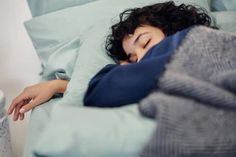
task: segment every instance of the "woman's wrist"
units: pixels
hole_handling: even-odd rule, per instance
[[[51,81],[52,87],[54,90],[54,92],[55,94],[60,93],[64,93],[67,87],[67,85],[69,81],[65,80],[53,80]]]

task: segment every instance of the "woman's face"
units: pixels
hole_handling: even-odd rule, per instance
[[[139,62],[151,47],[152,47],[161,41],[165,38],[165,36],[161,29],[148,25],[143,25],[141,26],[136,28],[133,34],[129,34],[125,36],[122,42],[122,45],[125,52],[130,57],[129,59],[131,63]]]

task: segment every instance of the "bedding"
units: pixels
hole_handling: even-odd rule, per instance
[[[218,12],[212,12],[212,16],[215,24],[219,29],[229,32],[236,32],[236,11],[222,11]]]
[[[45,0],[27,0],[32,16],[34,17],[42,15],[48,13],[58,10],[64,9],[64,8],[80,5],[82,5],[96,0],[49,0],[51,1]]]
[[[158,89],[140,103],[140,111],[146,116],[156,120],[158,126],[154,134],[142,153],[140,157],[179,157],[186,156],[184,157],[202,156],[200,157],[218,156],[231,157],[236,156],[236,137],[235,133],[236,127],[236,64],[236,35],[234,35],[200,26],[192,28],[171,57],[170,62],[167,64],[162,76],[157,79],[157,83]]]
[[[71,76],[73,72],[73,68],[75,64],[78,53],[78,46],[80,43],[80,41],[78,37],[76,37],[69,41],[63,42],[62,42],[57,46],[59,47],[55,49],[52,54],[48,56],[49,55],[45,54],[47,56],[43,56],[44,54],[41,55],[41,57],[45,58],[46,62],[42,62],[45,60],[41,58],[42,64],[42,70],[41,75],[43,80],[53,80],[57,79],[70,80]]]
[[[146,136],[152,134],[156,124],[149,119],[142,117],[138,111],[136,104],[121,108],[111,109],[89,108],[63,105],[57,103],[58,107],[53,107],[50,120],[38,139],[33,148],[34,155],[38,157],[44,156],[57,157],[93,157],[108,157],[112,156],[117,157],[137,157],[143,147],[149,139],[150,136]]]
[[[33,110],[30,120],[30,125],[23,157],[49,156],[62,157],[74,156],[87,157],[89,156],[104,157],[108,156],[136,157],[149,138],[148,134],[152,134],[156,125],[154,122],[141,116],[136,105],[135,104],[124,108],[118,108],[115,110],[110,109],[88,108],[83,108],[75,106],[66,106],[55,107],[61,100],[61,98],[54,98]]]
[[[211,10],[214,11],[236,11],[236,1],[234,0],[212,0],[211,3]]]
[[[25,26],[43,66],[42,77],[42,81],[53,79],[66,79],[70,80],[67,90],[62,98],[55,98],[34,109],[32,112],[28,131],[29,135],[27,141],[24,153],[24,157],[43,156],[51,157],[55,156],[58,157],[62,156],[101,157],[111,156],[118,157],[137,157],[141,150],[152,134],[157,124],[153,121],[140,115],[136,104],[115,109],[84,108],[82,101],[89,81],[97,71],[107,64],[114,63],[104,52],[104,42],[110,26],[115,21],[118,14],[126,8],[164,1],[150,0],[145,1],[141,0],[126,1],[126,0],[115,1],[107,0],[99,0],[83,5],[67,8],[36,17],[25,23]],[[193,1],[182,0],[177,3],[185,2],[192,3],[196,3],[210,11],[210,0]],[[67,53],[67,58],[63,59],[63,54]],[[65,63],[61,63],[62,59]],[[131,139],[129,135],[133,135]],[[109,138],[102,138],[105,136]]]

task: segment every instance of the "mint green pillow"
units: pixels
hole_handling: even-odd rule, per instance
[[[27,0],[31,13],[33,17],[38,16],[51,12],[62,9],[69,7],[80,5],[82,5],[96,0]]]
[[[102,9],[97,10],[101,15],[94,19],[94,14],[88,14],[87,16],[83,16],[87,12],[88,12],[87,8],[91,5],[94,9],[100,2],[98,1],[96,2],[92,2],[88,4],[70,8],[65,9],[42,16],[37,17],[25,22],[25,26],[28,33],[31,39],[38,56],[42,64],[42,75],[43,79],[47,80],[56,79],[70,79],[73,69],[78,53],[81,41],[82,34],[88,30],[98,21],[109,15],[107,15],[107,12]],[[79,18],[78,15],[83,15]],[[96,12],[95,8],[94,12]]]
[[[53,80],[57,79],[70,80],[74,68],[78,53],[80,43],[80,39],[78,37],[74,37],[74,38],[68,41],[64,42],[62,42],[55,47],[54,46],[54,50],[51,51],[51,53],[42,53],[42,55],[39,55],[39,57],[41,61],[42,69],[41,76],[43,80]]]
[[[236,11],[222,11],[220,12],[213,12],[212,15],[214,21],[216,26],[220,29],[226,31],[231,32],[235,32],[236,34]]]
[[[213,11],[236,11],[236,1],[234,0],[212,0],[211,5],[212,12]]]

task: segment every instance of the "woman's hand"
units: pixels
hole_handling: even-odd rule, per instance
[[[68,81],[64,80],[52,80],[54,81],[50,81],[44,82],[31,86],[25,88],[22,93],[13,100],[8,110],[8,115],[12,114],[14,110],[14,115],[13,120],[15,121],[19,119],[22,120],[24,119],[24,113],[45,102],[49,100],[54,94],[58,93],[62,93],[65,91]]]

